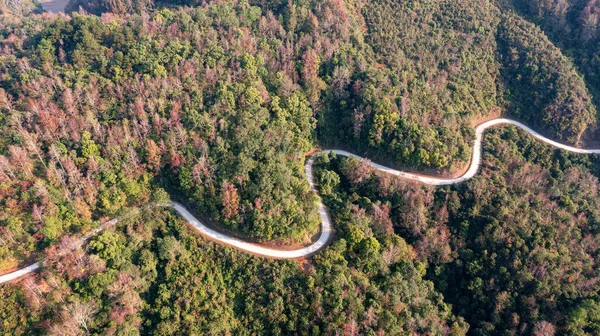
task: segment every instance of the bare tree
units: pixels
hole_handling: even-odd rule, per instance
[[[31,160],[28,155],[27,151],[21,147],[15,146],[9,146],[9,150],[11,157],[11,161],[13,165],[18,167],[25,173],[27,177],[33,176],[33,165]]]
[[[66,310],[69,318],[72,318],[76,323],[79,328],[83,328],[88,334],[89,332],[88,327],[94,315],[97,313],[98,309],[95,301],[91,301],[87,302],[77,302],[67,305]]]
[[[23,282],[28,293],[30,297],[34,299],[36,303],[36,306],[41,306],[44,301],[44,297],[39,287],[31,277],[27,277]]]
[[[11,164],[9,160],[4,156],[0,156],[0,177],[4,180],[10,181],[15,178],[15,175]]]

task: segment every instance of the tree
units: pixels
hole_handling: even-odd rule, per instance
[[[157,145],[151,138],[146,141],[146,159],[148,167],[153,171],[156,172],[160,169],[161,165],[161,158],[162,154],[160,149]]]
[[[93,156],[97,158],[101,157],[100,156],[100,148],[91,138],[91,133],[90,133],[86,131],[82,134],[80,142],[81,144],[81,150],[82,156],[86,159],[88,159]]]
[[[21,147],[15,146],[9,146],[9,150],[11,157],[11,162],[12,166],[17,167],[26,174],[23,175],[28,178],[33,176],[33,164],[29,156],[27,151]]]
[[[227,181],[224,181],[221,187],[221,203],[223,207],[221,211],[222,215],[227,219],[231,219],[238,215],[239,202],[239,198],[237,190],[233,184]]]
[[[68,304],[65,308],[62,315],[65,323],[68,325],[70,325],[74,323],[77,327],[82,328],[88,333],[89,333],[88,327],[93,317],[98,311],[98,309],[95,301],[91,301],[87,302],[76,301],[76,302]]]
[[[536,322],[533,328],[532,333],[533,336],[554,336],[555,332],[555,330],[554,326],[550,323],[546,321],[538,321],[540,322]]]
[[[319,187],[319,193],[323,195],[330,195],[333,190],[340,182],[340,177],[335,172],[328,170],[322,172],[318,175],[319,177],[318,181]]]

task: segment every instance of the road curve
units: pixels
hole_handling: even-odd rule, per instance
[[[554,147],[572,152],[584,154],[600,154],[600,149],[582,149],[562,144],[547,138],[518,121],[504,118],[499,118],[488,121],[477,126],[476,131],[476,137],[473,148],[471,161],[468,170],[460,177],[449,179],[426,176],[400,171],[375,163],[370,163],[370,166],[387,173],[404,178],[421,182],[425,184],[438,186],[443,185],[450,185],[460,183],[470,179],[475,176],[481,163],[483,133],[489,128],[497,125],[506,124],[512,124],[524,130],[538,139]],[[360,156],[341,150],[330,149],[323,152],[333,152],[340,155],[362,159]]]
[[[154,207],[171,207],[199,232],[210,239],[236,248],[247,252],[266,257],[280,259],[293,259],[311,255],[322,249],[330,240],[332,233],[332,226],[330,216],[325,206],[319,199],[318,203],[321,220],[321,227],[319,239],[310,245],[296,250],[280,250],[268,248],[255,244],[249,243],[214,230],[205,225],[193,215],[181,204],[174,202],[166,204],[155,204]],[[481,123],[476,129],[476,138],[474,142],[472,157],[469,168],[466,173],[459,177],[451,179],[446,179],[419,175],[400,171],[374,163],[369,163],[372,167],[389,174],[431,185],[448,185],[460,183],[473,177],[477,172],[481,162],[483,133],[488,128],[502,124],[512,124],[524,130],[538,139],[557,148],[581,154],[600,154],[600,149],[582,149],[562,144],[547,138],[521,123],[510,119],[500,118]],[[38,262],[29,266],[7,274],[0,276],[0,284],[15,280],[40,268],[40,263]],[[74,247],[79,247],[89,238],[108,227],[117,223],[121,220],[138,212],[134,211],[122,217],[116,218],[101,225],[78,241]],[[317,191],[312,170],[315,156],[311,156],[305,164],[305,171],[311,190]],[[361,159],[361,157],[346,151],[333,149],[326,149],[321,152],[333,152],[339,155]]]

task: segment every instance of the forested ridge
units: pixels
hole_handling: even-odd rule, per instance
[[[268,261],[196,237],[174,213],[160,209],[135,217],[95,237],[74,253],[65,253],[70,241],[133,207],[174,197],[212,225],[254,241],[281,244],[305,244],[318,231],[319,215],[302,169],[306,154],[317,145],[349,149],[383,164],[448,176],[462,171],[469,161],[475,124],[502,114],[522,121],[552,139],[579,146],[597,142],[596,20],[595,2],[523,6],[506,1],[351,1],[329,0],[278,1],[218,1],[72,0],[67,7],[71,16],[28,13],[36,5],[23,1],[1,2],[0,15],[0,275],[31,260],[46,258],[41,274],[0,288],[0,334],[415,334],[596,334],[600,331],[597,274],[598,179],[599,159],[558,152],[507,126],[486,137],[483,173],[465,184],[435,189],[377,174],[356,161],[328,156],[317,159],[318,188],[331,212],[336,233],[330,248],[305,261]],[[554,22],[544,11],[556,13]]]
[[[600,83],[600,20],[600,3],[595,0],[559,0],[555,1],[531,1],[527,2],[511,1],[503,1],[502,5],[515,11],[527,19],[537,24],[547,34],[551,41],[561,48],[562,52],[573,60],[579,71],[585,78],[589,90],[594,93],[594,97],[597,106]],[[589,139],[597,139],[598,133],[597,126],[584,135]]]
[[[435,189],[377,172],[357,160],[331,156],[321,159],[321,169],[317,171],[317,179],[325,188],[327,204],[353,203],[357,212],[360,208],[374,220],[371,229],[373,233],[394,232],[403,237],[413,248],[415,259],[427,264],[427,278],[432,280],[447,302],[455,306],[454,312],[468,320],[471,334],[595,335],[600,331],[598,321],[598,224],[600,220],[598,189],[598,159],[576,156],[555,150],[516,130],[507,127],[488,134],[482,170],[475,178],[463,184]]]

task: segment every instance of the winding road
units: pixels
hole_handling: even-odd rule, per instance
[[[320,235],[317,241],[308,246],[295,250],[277,250],[246,242],[223,233],[218,232],[205,225],[193,215],[181,204],[174,202],[166,204],[155,204],[154,207],[171,207],[201,234],[210,239],[236,248],[247,252],[266,257],[281,259],[293,259],[308,256],[317,252],[327,245],[332,235],[332,226],[330,216],[324,204],[319,199],[318,203],[321,225]],[[466,173],[459,177],[451,179],[446,179],[419,175],[400,171],[374,163],[370,163],[371,166],[381,171],[404,178],[421,182],[430,185],[448,185],[460,183],[473,177],[477,172],[481,163],[483,134],[487,128],[502,124],[512,124],[524,130],[538,139],[557,148],[581,154],[600,154],[600,149],[582,149],[562,144],[547,138],[541,135],[520,122],[509,119],[499,118],[480,124],[476,129],[476,135],[470,165]],[[42,265],[38,262],[13,272],[0,276],[0,284],[15,280],[39,269]],[[124,216],[108,221],[92,231],[79,240],[75,247],[79,247],[88,239],[104,229],[117,223],[124,218],[135,215],[139,211],[134,211]],[[305,164],[305,171],[311,190],[317,191],[312,170],[315,156],[311,156]],[[339,155],[363,159],[361,157],[343,150],[326,149],[321,152],[333,152]]]

